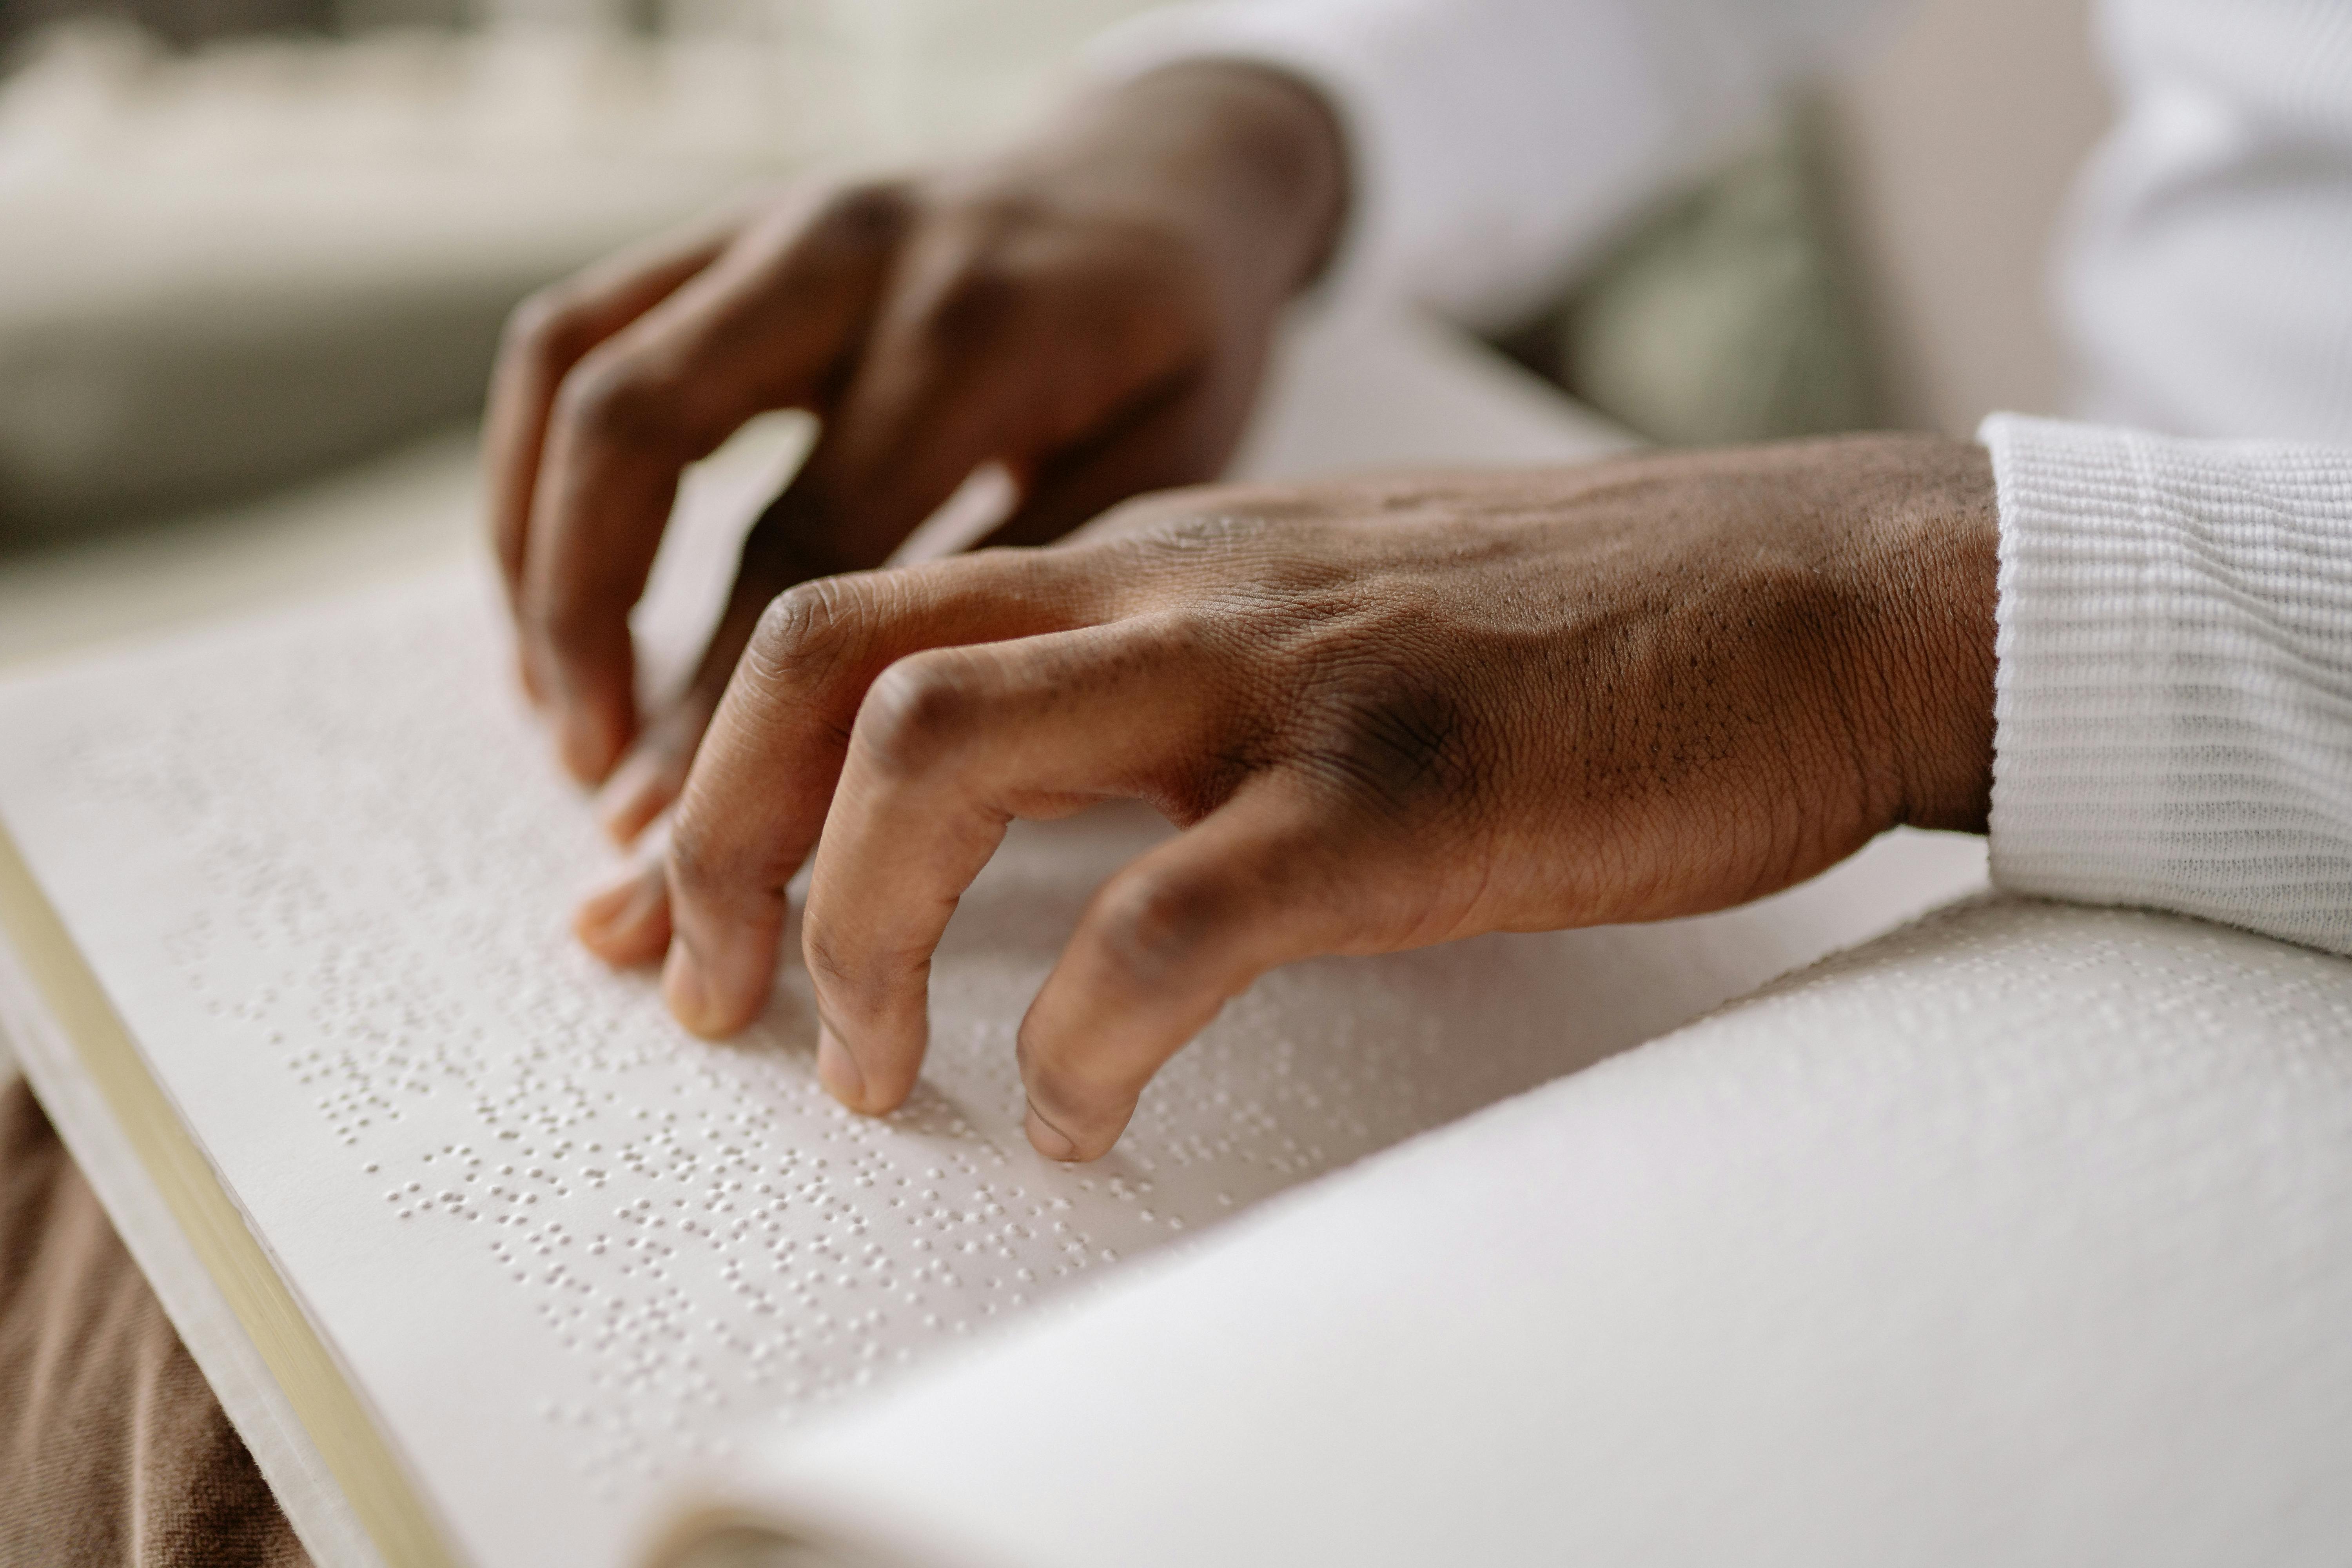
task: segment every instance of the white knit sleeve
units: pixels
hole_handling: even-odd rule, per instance
[[[1997,476],[2000,530],[1995,769],[1990,825],[1993,877],[2012,890],[2089,902],[2156,907],[2205,917],[2340,952],[2352,951],[2352,449],[2269,442],[2197,441],[2001,415],[1982,426]]]
[[[1096,41],[1089,60],[1097,73],[1118,78],[1184,58],[1240,58],[1278,67],[1318,86],[1341,120],[1350,148],[1352,210],[1327,291],[1351,298],[1409,299],[1467,321],[1495,322],[1542,300],[1588,251],[1670,180],[1753,119],[1779,88],[1858,47],[1864,17],[1891,8],[1887,0],[1221,0],[1149,11]]]

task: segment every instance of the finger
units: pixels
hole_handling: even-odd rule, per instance
[[[1206,663],[1160,623],[1129,621],[988,647],[937,649],[898,661],[876,682],[861,708],[815,859],[803,939],[821,1022],[821,1060],[828,1088],[853,1108],[877,1113],[895,1107],[913,1087],[928,1039],[928,978],[932,952],[962,893],[997,847],[1013,816],[1055,816],[1108,796],[1167,796],[1179,759],[1213,753],[1223,714]]]
[[[657,842],[643,845],[628,865],[584,894],[573,916],[573,934],[593,953],[614,967],[631,967],[661,959],[670,941],[671,930],[665,868],[666,834]]]
[[[625,845],[672,805],[682,792],[695,752],[762,614],[777,595],[801,583],[836,574],[843,570],[828,552],[812,553],[803,532],[781,525],[773,507],[746,538],[730,595],[693,674],[680,696],[645,730],[597,794],[598,820],[614,841]]]
[[[888,293],[805,462],[754,529],[753,540],[772,542],[820,575],[878,566],[984,463],[1010,458],[1017,468],[1033,438],[1024,428],[1036,378],[1055,355],[1051,336],[1042,330],[1033,295],[972,256],[967,241],[949,228],[917,237],[890,281]]]
[[[1021,1026],[1018,1048],[1032,1144],[1050,1159],[1091,1160],[1109,1152],[1134,1113],[1142,1090],[1160,1068],[1265,971],[1305,956],[1360,947],[1362,870],[1338,848],[1330,816],[1289,778],[1261,773],[1200,824],[1124,868],[1097,892]]]
[[[800,582],[828,574],[828,566],[798,552],[796,531],[763,523],[750,537],[732,592],[693,677],[679,698],[644,731],[599,791],[595,809],[602,826],[615,842],[625,845],[677,800],[700,740],[761,612],[776,594]],[[1138,417],[1050,464],[1039,485],[1009,521],[991,532],[984,544],[1048,543],[1135,492],[1179,484],[1223,460],[1219,436],[1205,430],[1197,390],[1188,385],[1147,403]]]
[[[718,701],[709,681],[699,672],[677,700],[657,718],[647,724],[595,794],[593,810],[602,828],[615,845],[630,847],[649,825],[673,805],[683,790],[694,753]],[[739,652],[743,642],[732,638]]]
[[[892,661],[925,648],[1025,637],[1087,624],[1107,596],[1081,558],[1054,552],[993,552],[877,573],[819,580],[787,591],[765,611],[696,756],[673,823],[667,867],[673,934],[664,984],[673,1012],[692,1030],[716,1037],[734,1033],[758,1016],[772,983],[783,916],[782,889],[808,852],[823,823],[860,703],[873,681]]]
[[[550,414],[561,381],[585,354],[655,306],[717,258],[743,226],[742,215],[730,212],[630,250],[530,296],[509,318],[493,372],[485,426],[485,467],[494,548],[511,609],[519,604],[531,507]]]
[[[700,737],[765,602],[796,582],[878,565],[962,486],[976,468],[1045,432],[1007,413],[1029,402],[1023,380],[1034,353],[1003,353],[1025,331],[1016,305],[974,305],[986,291],[1018,292],[1002,279],[975,286],[978,271],[961,248],[933,245],[913,261],[904,305],[876,329],[825,434],[797,478],[751,532],[731,599],[683,697],[639,736],[600,791],[597,811],[606,832],[624,844],[677,798]],[[1160,488],[1214,470],[1238,431],[1247,389],[1212,398],[1197,375],[1183,374],[1148,391],[1102,429],[1037,464],[1036,486],[1010,527],[993,531],[1000,542],[1045,542],[1139,489]]]
[[[684,689],[660,715],[648,723],[598,792],[593,809],[602,826],[617,844],[629,845],[682,794],[696,750],[766,606],[782,588],[817,574],[808,572],[772,574],[747,563],[740,571],[700,658]]]
[[[1034,488],[1066,489],[1065,453],[1095,477],[1094,452],[1105,444],[1153,456],[1152,473],[1185,468],[1164,457],[1177,421],[1155,424],[1147,443],[1121,440],[1180,386],[1201,382],[1209,355],[1205,340],[1148,260],[1102,239],[1032,232],[1030,216],[985,205],[952,211],[910,241],[853,376],[809,460],[779,503],[773,521],[834,554],[837,569],[858,569],[884,559],[983,464],[997,461]],[[1245,390],[1226,400],[1246,404]]]
[[[779,594],[797,584],[847,571],[829,550],[814,552],[805,547],[814,531],[786,526],[773,505],[747,536],[729,597],[694,672],[678,698],[644,730],[599,791],[595,809],[601,825],[616,842],[625,844],[676,802],[685,784],[694,754],[763,612]]]
[[[719,259],[580,361],[564,379],[551,414],[530,518],[520,617],[525,660],[555,707],[560,752],[575,775],[592,781],[604,776],[635,731],[634,659],[626,616],[643,589],[683,471],[754,415],[774,408],[814,405],[866,329],[908,209],[899,193],[877,185],[782,213],[745,234]]]

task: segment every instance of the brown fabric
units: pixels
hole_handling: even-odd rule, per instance
[[[0,1089],[0,1568],[135,1564],[142,1568],[290,1568],[309,1562],[259,1473],[93,1195],[22,1079]]]

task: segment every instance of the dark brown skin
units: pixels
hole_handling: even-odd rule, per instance
[[[789,878],[815,855],[803,942],[821,1014],[820,1075],[844,1103],[880,1114],[910,1092],[926,1047],[929,957],[958,900],[1015,817],[1058,817],[1108,797],[1147,799],[1186,830],[1116,874],[1093,900],[1019,1033],[1032,1142],[1053,1158],[1092,1159],[1112,1147],[1156,1068],[1266,968],[1315,953],[1384,952],[1486,932],[1663,918],[1737,904],[1813,875],[1896,823],[1980,829],[1990,786],[1996,523],[1987,454],[1944,438],[1874,437],[1544,470],[1174,491],[1119,507],[1063,545],[998,549],[887,572],[870,569],[984,460],[1006,462],[1024,498],[998,542],[1039,546],[1134,494],[1215,474],[1238,437],[1281,307],[1319,268],[1345,213],[1344,146],[1311,90],[1255,68],[1192,65],[1086,102],[1030,142],[978,167],[909,181],[803,193],[564,284],[520,313],[495,384],[489,447],[496,534],[516,613],[525,680],[623,840],[676,803],[667,850],[583,904],[580,936],[615,964],[664,960],[667,1000],[688,1028],[724,1037],[758,1016],[773,985]],[[820,414],[818,447],[754,531],[733,599],[685,703],[639,727],[627,626],[682,469],[756,412],[790,405]]]
[[[979,466],[995,459],[1013,472],[1024,499],[992,542],[1046,542],[1132,494],[1215,476],[1246,420],[1280,308],[1320,266],[1344,204],[1339,135],[1319,99],[1281,76],[1240,67],[1181,67],[1077,104],[1034,139],[987,163],[908,179],[803,189],[622,257],[534,297],[514,317],[493,383],[487,444],[493,531],[519,632],[523,681],[551,717],[562,762],[583,783],[606,783],[606,825],[626,840],[670,802],[754,622],[772,597],[800,581],[877,565]],[[626,614],[643,589],[683,470],[760,412],[807,408],[824,420],[815,450],[751,532],[733,597],[681,708],[639,729]]]
[[[1266,968],[1316,953],[1391,952],[1497,930],[1541,930],[1696,913],[1756,898],[1816,874],[1895,824],[1980,828],[1990,797],[1996,536],[1989,462],[1981,449],[1933,437],[1867,437],[1531,472],[1178,492],[1126,506],[1062,547],[982,554],[803,584],[770,606],[694,765],[664,863],[621,879],[583,908],[582,938],[614,963],[667,958],[666,995],[689,1028],[724,1037],[758,1016],[773,983],[788,878],[815,850],[803,941],[822,1022],[819,1068],[830,1090],[857,1110],[887,1111],[912,1089],[926,1044],[928,960],[959,898],[1015,818],[1057,817],[1108,797],[1143,798],[1188,830],[1121,870],[1095,897],[1019,1033],[1032,1142],[1051,1157],[1088,1160],[1112,1146],[1156,1068]]]

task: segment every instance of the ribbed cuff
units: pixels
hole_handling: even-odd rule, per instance
[[[2352,452],[2273,443],[2198,442],[2004,415],[1987,420],[1979,435],[1993,454],[2000,522],[1995,773],[1990,824],[1993,878],[2012,890],[2083,901],[2173,909],[2339,952],[2352,951]]]

